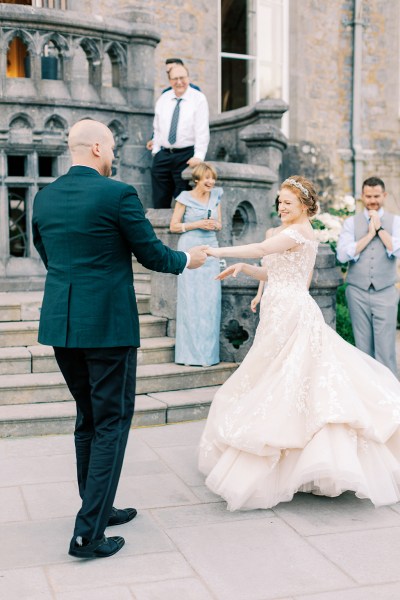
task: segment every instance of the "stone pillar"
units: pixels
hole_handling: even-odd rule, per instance
[[[343,278],[339,268],[336,265],[336,259],[335,255],[328,244],[319,244],[316,263],[310,288],[310,293],[313,297],[321,309],[326,323],[335,329],[336,325],[336,291],[338,286],[343,282]]]
[[[151,314],[157,316],[168,318],[167,335],[173,337],[175,336],[176,326],[177,275],[161,273],[153,271],[151,283],[150,310]],[[169,227],[170,221],[173,213],[172,209],[148,209],[146,215],[152,224],[158,238],[166,245],[176,251],[179,235],[170,232]]]
[[[247,126],[239,133],[239,138],[245,142],[247,149],[247,163],[256,165],[267,166],[276,173],[280,172],[282,161],[282,154],[287,146],[287,139],[277,126],[268,123],[259,122]]]
[[[245,357],[253,342],[259,318],[258,313],[253,313],[250,308],[250,303],[257,293],[259,281],[240,274],[237,279],[230,278],[222,282],[222,312],[220,342],[220,361],[239,362]]]

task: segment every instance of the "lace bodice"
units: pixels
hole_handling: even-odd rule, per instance
[[[297,290],[307,290],[308,278],[314,267],[318,245],[318,241],[309,240],[293,229],[288,228],[281,231],[299,244],[292,249],[281,253],[267,255],[263,259],[263,265],[266,266],[268,275],[268,288],[281,288],[286,293],[294,288]]]

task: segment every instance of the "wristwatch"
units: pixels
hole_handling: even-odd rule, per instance
[[[376,230],[376,234],[377,234],[382,230],[383,230],[385,229],[381,226]]]

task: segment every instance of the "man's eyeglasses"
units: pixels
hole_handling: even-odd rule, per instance
[[[175,82],[180,81],[184,81],[189,77],[185,76],[183,77],[178,77],[170,78],[170,81]]]

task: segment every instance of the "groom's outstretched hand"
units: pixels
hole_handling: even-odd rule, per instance
[[[195,269],[203,265],[207,259],[207,255],[205,251],[208,247],[206,244],[201,246],[196,246],[188,250],[190,257],[190,263],[188,266],[189,269]]]

